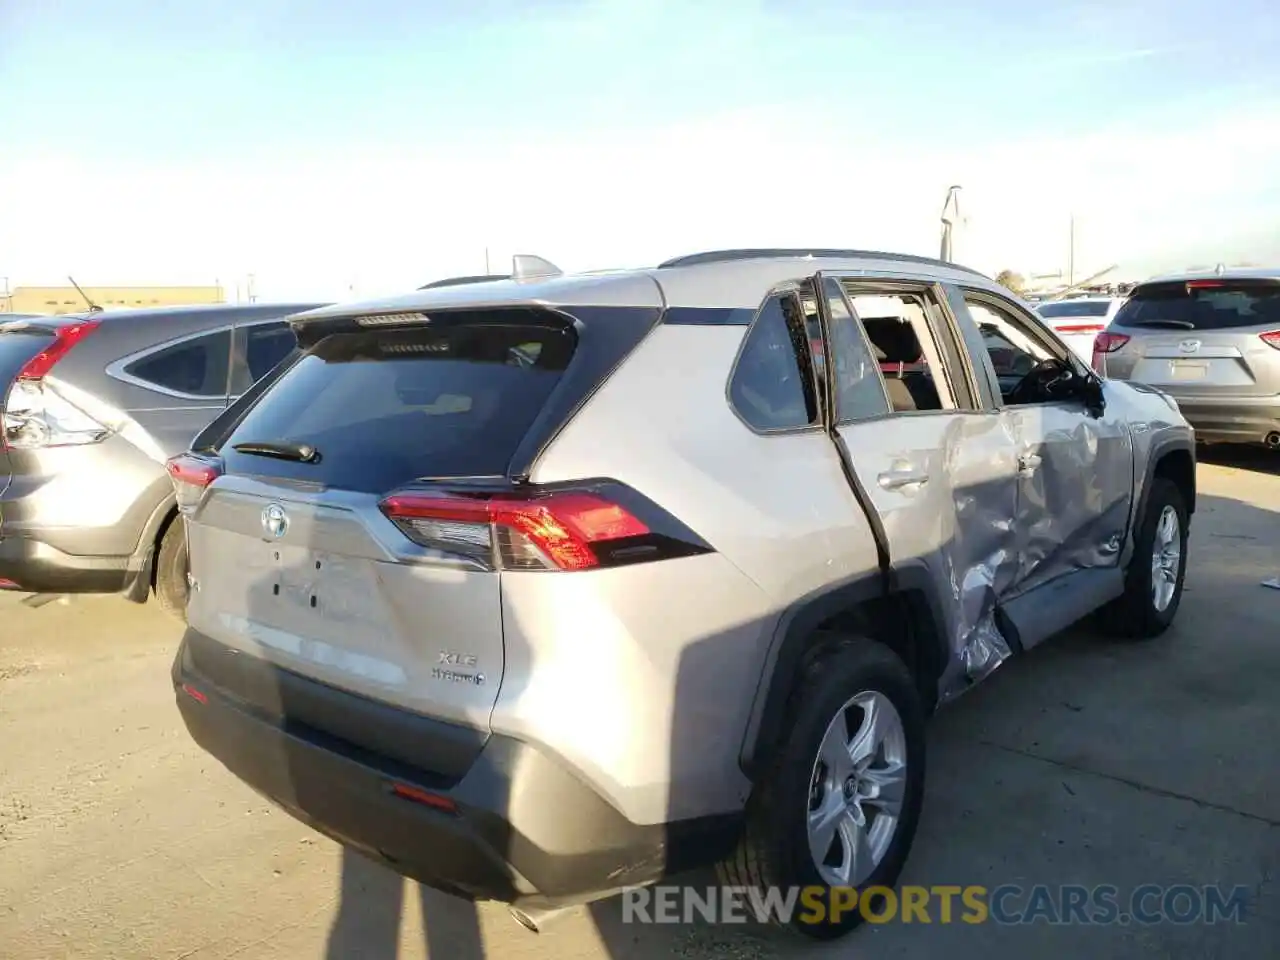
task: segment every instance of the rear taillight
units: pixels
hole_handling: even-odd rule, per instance
[[[45,377],[60,360],[76,345],[97,329],[102,322],[98,320],[90,320],[57,328],[54,333],[54,343],[28,360],[17,375],[17,380],[39,380]]]
[[[1280,330],[1275,330],[1262,333],[1260,336],[1263,341],[1273,348],[1280,350]]]
[[[580,571],[707,552],[711,548],[657,509],[635,511],[601,491],[561,491],[521,496],[509,494],[483,495],[409,491],[395,492],[380,503],[381,510],[414,544],[447,554],[463,556],[489,569]]]
[[[19,371],[3,401],[3,411],[0,415],[0,449],[29,450],[97,443],[109,435],[111,430],[81,408],[83,397],[76,403],[66,395],[74,390],[57,390],[44,380],[53,368],[73,347],[99,327],[101,321],[87,321],[56,329],[52,344],[27,361]]]
[[[188,514],[198,505],[205,491],[224,471],[220,460],[187,453],[172,458],[166,462],[166,469],[173,483],[178,508],[181,513]]]
[[[1105,356],[1115,352],[1124,346],[1131,338],[1127,335],[1103,331],[1095,337],[1093,347],[1092,368],[1100,374],[1105,374]]]

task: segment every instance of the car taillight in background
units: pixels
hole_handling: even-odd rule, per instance
[[[3,412],[0,416],[0,442],[6,449],[25,450],[98,443],[110,434],[110,429],[92,417],[51,385],[46,378],[56,365],[74,347],[97,329],[102,321],[92,320],[59,327],[54,333],[53,343],[26,362],[17,374],[3,402]]]
[[[1274,330],[1260,334],[1261,339],[1273,348],[1280,350],[1280,330]]]
[[[1099,374],[1105,375],[1105,356],[1122,348],[1131,338],[1127,335],[1103,331],[1095,337],[1093,348],[1092,368]]]
[[[463,558],[486,569],[536,571],[581,571],[710,552],[710,547],[654,507],[643,518],[607,494],[594,490],[563,490],[524,496],[508,494],[482,495],[408,491],[395,492],[380,503],[380,509],[408,539],[422,547]]]
[[[184,514],[190,514],[198,504],[208,486],[222,474],[223,468],[220,460],[188,453],[175,456],[166,462],[166,469],[173,483],[178,510]]]

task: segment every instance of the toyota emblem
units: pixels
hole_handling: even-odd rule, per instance
[[[1194,339],[1189,339],[1180,341],[1179,348],[1182,353],[1193,353],[1198,351],[1201,346],[1201,341]]]
[[[264,509],[261,516],[262,527],[269,538],[277,540],[282,538],[286,534],[289,527],[289,519],[282,505],[272,503]]]

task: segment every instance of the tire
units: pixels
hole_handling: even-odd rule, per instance
[[[1185,502],[1178,487],[1169,479],[1157,476],[1152,482],[1145,509],[1136,536],[1134,553],[1126,573],[1124,594],[1100,610],[1099,625],[1109,635],[1130,639],[1151,639],[1164,633],[1173,622],[1180,604],[1185,579],[1189,524]],[[1178,527],[1171,542],[1177,545],[1176,568],[1171,583],[1165,582],[1165,591],[1157,597],[1155,558],[1158,542],[1167,565],[1171,556],[1166,548],[1167,529],[1161,526],[1171,517]],[[1171,584],[1172,592],[1166,590]]]
[[[166,613],[182,621],[186,622],[186,609],[189,595],[188,564],[184,520],[178,515],[169,524],[162,538],[156,555],[154,592],[157,602]]]
[[[780,888],[784,897],[792,888],[821,888],[824,905],[831,906],[833,886],[852,886],[860,891],[872,887],[894,888],[907,858],[916,832],[923,799],[925,768],[925,714],[916,684],[904,663],[889,648],[868,639],[828,635],[822,641],[829,648],[808,666],[793,692],[784,734],[749,804],[745,835],[733,858],[719,867],[721,878],[727,884],[761,890]],[[851,876],[848,883],[839,882],[819,869],[817,858],[810,850],[809,818],[818,795],[838,810],[840,797],[815,781],[825,779],[818,751],[840,715],[848,710],[851,730],[866,716],[852,701],[869,697],[892,706],[900,723],[896,733],[885,739],[886,752],[873,758],[871,773],[882,767],[892,751],[906,763],[900,779],[901,797],[896,823],[876,828],[882,806],[871,799],[860,808],[870,835],[879,828],[889,834],[870,874]],[[835,919],[828,913],[817,915],[800,900],[787,926],[793,931],[817,940],[832,940],[848,934],[865,919],[860,904]],[[829,851],[833,860],[846,849],[842,834],[837,834]],[[878,915],[887,907],[874,896],[870,902]],[[784,924],[786,917],[769,916],[771,923]]]

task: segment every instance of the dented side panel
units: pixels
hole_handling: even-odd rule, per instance
[[[895,568],[923,564],[943,607],[949,656],[940,691],[944,699],[987,676],[1012,653],[997,624],[996,603],[1016,586],[1019,560],[1015,527],[1018,497],[1016,420],[1005,411],[975,412],[944,411],[900,416],[840,426],[839,431],[852,454],[853,465],[882,522]]]
[[[1011,408],[1019,440],[1019,463],[1017,545],[1019,560],[1016,592],[1021,594],[1075,571],[1118,566],[1130,517],[1134,475],[1133,442],[1127,425],[1115,409],[1107,410],[1095,419],[1077,402]]]

